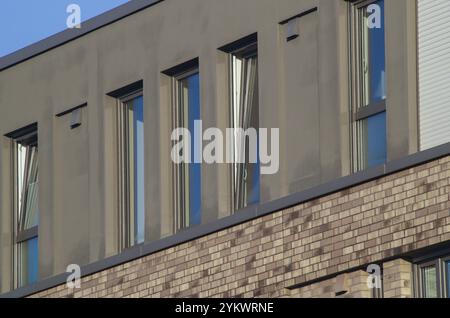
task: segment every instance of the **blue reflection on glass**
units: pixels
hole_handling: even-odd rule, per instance
[[[202,149],[201,141],[195,140],[192,136],[191,149],[192,162],[189,166],[189,197],[190,225],[196,225],[201,224],[201,163],[194,163],[194,157],[195,153],[198,149]],[[189,116],[188,121],[188,128],[192,135],[194,131],[194,122],[201,119],[200,99],[199,74],[197,73],[187,78],[188,84],[188,109]]]
[[[24,243],[28,245],[27,248],[28,253],[27,258],[28,262],[27,267],[28,265],[27,271],[28,269],[27,278],[28,282],[26,283],[30,284],[38,281],[38,238],[34,238]]]
[[[257,162],[254,164],[250,164],[251,174],[250,184],[250,188],[248,190],[248,194],[247,203],[248,205],[255,204],[260,202],[260,168],[259,147],[259,137],[258,135],[257,152]]]
[[[368,138],[367,143],[367,149],[368,167],[371,167],[384,164],[386,161],[387,156],[386,135],[386,112],[384,112],[376,115],[372,116],[367,119],[367,134]]]
[[[384,19],[385,21],[384,12],[384,0],[381,0],[374,3],[379,6],[381,10],[381,28],[369,28],[369,36],[370,40],[369,44],[370,48],[370,74],[371,102],[379,102],[386,99],[385,78],[385,33]]]
[[[135,236],[135,240],[137,244],[144,242],[145,225],[144,220],[145,220],[144,193],[144,127],[143,104],[143,97],[141,96],[135,99],[133,105],[134,109],[134,130],[135,134],[134,139],[134,145],[135,153],[134,157],[135,175],[135,227],[136,231]]]
[[[447,261],[446,264],[446,268],[447,274],[446,272],[447,282],[447,297],[450,298],[450,261]]]

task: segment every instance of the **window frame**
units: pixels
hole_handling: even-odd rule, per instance
[[[446,295],[443,297],[450,298],[450,277],[448,269],[446,266],[447,264],[445,263],[449,263],[450,265],[450,255],[446,257],[443,257],[441,260],[441,265],[443,269],[441,277],[443,283],[444,289],[443,295]]]
[[[429,267],[434,266],[436,269],[436,278],[437,298],[449,298],[450,296],[449,292],[450,286],[448,286],[448,279],[449,279],[446,266],[446,262],[450,262],[450,255],[448,255],[420,262],[413,265],[413,279],[414,293],[415,297],[420,298],[425,298],[423,279],[423,269]]]
[[[13,229],[12,234],[13,238],[12,257],[12,266],[13,270],[12,281],[14,288],[23,287],[36,282],[33,281],[24,283],[20,280],[24,269],[22,268],[20,260],[21,249],[21,245],[36,239],[39,245],[39,223],[29,228],[22,228],[23,223],[20,219],[26,216],[20,214],[19,192],[24,190],[19,188],[18,181],[19,177],[18,168],[18,148],[19,144],[26,142],[28,147],[35,145],[38,150],[38,130],[36,123],[26,127],[18,130],[5,136],[11,139],[11,167],[12,171],[11,175],[12,195],[12,211],[13,209],[12,226]],[[36,281],[39,281],[39,249],[37,249],[37,274]],[[37,159],[38,165],[37,174],[39,177],[39,150],[37,153]],[[38,189],[38,198],[39,196],[39,187]],[[31,269],[27,268],[27,272]]]
[[[364,121],[383,113],[387,113],[387,102],[386,98],[377,102],[372,102],[369,97],[369,104],[365,105],[364,99],[363,78],[364,74],[363,67],[363,51],[361,21],[363,9],[379,0],[356,0],[349,3],[349,27],[350,31],[349,40],[350,88],[350,111],[351,131],[350,135],[351,147],[351,169],[354,174],[367,168],[363,159],[364,154],[362,154],[359,146],[358,125]],[[370,60],[370,48],[369,50],[369,62]]]
[[[137,98],[144,97],[142,87],[121,96],[117,97],[116,120],[117,127],[118,153],[118,198],[119,216],[118,220],[119,242],[119,251],[128,249],[138,245],[143,244],[143,242],[136,242],[135,237],[136,233],[135,206],[136,202],[131,197],[131,192],[130,175],[135,173],[130,171],[130,165],[128,159],[130,155],[129,134],[129,122],[125,120],[127,103]],[[144,230],[145,228],[145,220],[144,222]],[[144,200],[145,203],[145,195]]]
[[[174,218],[173,219],[173,229],[174,233],[182,231],[196,225],[191,223],[190,195],[192,190],[187,185],[190,181],[189,177],[185,177],[189,174],[190,165],[195,163],[184,163],[176,164],[172,162],[172,197]],[[182,82],[190,77],[198,74],[200,80],[200,71],[198,59],[196,59],[174,68],[174,71],[167,71],[166,74],[170,76],[171,84],[171,119],[172,129],[181,128],[188,128],[189,122],[185,122],[184,113],[184,104],[181,93],[182,86]],[[199,105],[201,113],[201,96],[199,96]],[[194,142],[192,133],[191,131],[191,142]],[[200,184],[200,197],[202,194],[202,189]],[[201,219],[202,210],[200,206],[200,217]],[[199,90],[201,90],[200,83],[199,81]],[[192,149],[193,144],[190,145]],[[191,159],[193,155],[191,152]]]
[[[228,74],[228,90],[229,108],[228,123],[232,129],[244,127],[235,127],[234,122],[234,112],[236,108],[234,101],[234,97],[235,93],[234,88],[234,59],[236,58],[245,59],[256,58],[256,75],[257,91],[253,93],[258,95],[258,108],[257,112],[258,116],[258,127],[255,127],[258,133],[260,127],[259,120],[259,95],[260,91],[259,78],[260,73],[259,68],[260,63],[259,56],[259,49],[258,34],[254,33],[250,35],[220,48],[221,51],[227,54]],[[258,202],[250,203],[249,204],[247,196],[240,200],[236,197],[236,181],[237,177],[235,171],[237,167],[243,164],[233,162],[230,166],[229,173],[230,183],[229,187],[230,195],[230,201],[231,212],[235,213],[250,206],[259,204],[261,199],[260,197],[261,187],[261,172],[259,167],[258,180]],[[236,152],[233,141],[233,155],[235,160],[235,152]],[[250,163],[246,162],[244,165],[246,171]],[[257,152],[257,163],[255,164],[259,165],[259,155]],[[248,158],[248,152],[246,149],[245,158]],[[259,137],[257,134],[257,141],[259,145]]]

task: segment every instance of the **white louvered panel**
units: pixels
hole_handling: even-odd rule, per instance
[[[419,85],[420,125],[420,136],[421,150],[428,149],[446,143],[450,142],[450,0],[418,0],[418,45]]]

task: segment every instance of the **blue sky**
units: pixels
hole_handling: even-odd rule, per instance
[[[69,4],[78,4],[81,9],[81,19],[84,21],[129,1],[130,0],[0,0],[0,56],[4,56],[52,35],[61,31],[65,30],[67,17],[66,9]]]

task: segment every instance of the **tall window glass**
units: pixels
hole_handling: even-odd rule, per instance
[[[119,149],[120,183],[121,233],[121,244],[122,248],[130,247],[144,242],[145,236],[145,206],[144,151],[144,112],[143,97],[140,93],[136,93],[124,98],[120,102],[118,123],[119,127]]]
[[[238,210],[260,202],[260,171],[259,148],[259,107],[258,64],[257,43],[252,43],[230,54],[231,74],[231,120],[232,126],[235,130],[234,139],[234,160],[232,172],[232,199],[233,210]]]
[[[385,29],[384,0],[378,0],[367,4],[367,0],[356,4],[356,19],[355,46],[358,66],[355,70],[355,88],[357,92],[355,114],[356,119],[355,126],[356,131],[354,144],[355,150],[355,158],[354,170],[358,171],[386,163],[387,157],[386,109],[386,70],[385,47]]]
[[[201,120],[200,93],[200,77],[197,70],[192,70],[176,78],[176,96],[175,115],[177,119],[176,128],[180,127],[188,129],[191,135],[190,150],[190,163],[182,163],[176,166],[176,176],[175,180],[176,184],[176,194],[174,199],[176,208],[176,228],[179,230],[200,224],[202,220],[201,205],[201,190],[202,186],[201,177],[202,140],[195,140],[195,122]]]

